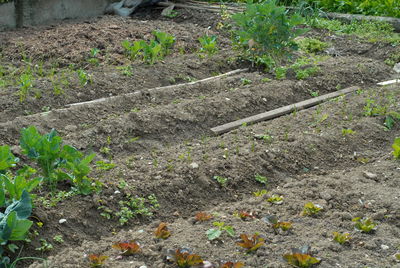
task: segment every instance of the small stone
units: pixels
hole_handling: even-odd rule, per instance
[[[63,224],[64,223],[68,221],[65,219],[60,219],[59,222],[59,224]]]
[[[147,266],[145,265],[143,265],[138,268],[147,268]]]
[[[65,130],[69,132],[74,132],[78,129],[77,126],[73,125],[68,125],[64,127]]]
[[[194,162],[190,164],[191,168],[195,169],[199,168],[199,165],[196,163]]]
[[[115,194],[119,194],[122,193],[118,190],[117,190],[113,193]]]
[[[400,73],[400,62],[396,64],[395,64],[393,68],[394,71],[398,73]]]
[[[373,173],[366,171],[364,171],[363,174],[364,177],[368,179],[376,180],[377,179],[377,175]]]
[[[328,192],[324,191],[325,192],[321,192],[320,195],[321,198],[328,201],[328,200],[332,199],[332,195]]]
[[[382,250],[388,250],[389,248],[389,246],[383,244],[380,246]]]

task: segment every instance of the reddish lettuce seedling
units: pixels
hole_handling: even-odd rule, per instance
[[[88,256],[90,262],[90,266],[93,267],[101,267],[104,263],[109,257],[108,256],[93,254],[92,254]]]
[[[236,243],[238,245],[246,249],[247,253],[255,252],[256,250],[265,244],[265,239],[259,236],[259,234],[255,233],[250,239],[246,234],[242,234],[240,235],[241,241]]]
[[[134,241],[129,241],[131,242],[127,242],[117,243],[112,246],[113,248],[121,251],[122,253],[122,255],[127,256],[133,255],[141,251],[141,249],[140,244]]]
[[[229,262],[221,263],[219,267],[220,268],[239,268],[244,267],[244,263],[240,262],[235,262],[227,261]]]
[[[175,262],[179,268],[189,268],[194,266],[198,266],[203,264],[203,260],[202,259],[199,255],[189,253],[191,252],[185,249],[178,249],[175,251],[174,258]]]
[[[210,220],[214,217],[213,216],[204,212],[198,212],[195,216],[196,223],[197,222],[202,222]]]
[[[156,237],[156,238],[163,239],[168,239],[166,238],[170,237],[171,233],[168,229],[167,226],[167,224],[163,222],[161,222],[158,227],[155,231],[154,233]]]
[[[309,250],[310,250],[309,246],[304,246],[298,249],[296,248],[292,248],[292,254],[286,254],[282,257],[290,264],[296,267],[305,268],[311,267],[316,264],[318,264],[322,261],[320,259],[313,257],[309,254]]]

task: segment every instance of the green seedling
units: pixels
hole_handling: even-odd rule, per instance
[[[92,80],[90,75],[82,69],[78,69],[76,72],[77,76],[78,76],[79,82],[81,86],[82,87],[86,86],[88,83],[92,83]]]
[[[267,199],[267,202],[274,204],[279,205],[283,203],[283,196],[273,195]]]
[[[158,31],[154,31],[151,33],[155,36],[155,40],[160,44],[162,48],[162,53],[164,57],[170,53],[169,50],[172,49],[176,41],[174,36],[164,32]]]
[[[211,36],[205,35],[198,39],[201,45],[201,47],[199,51],[201,53],[208,54],[206,55],[211,56],[217,53],[218,51],[217,41],[217,37],[214,35]]]
[[[292,253],[290,254],[285,254],[282,258],[288,262],[288,264],[289,264],[295,267],[306,268],[311,267],[314,265],[318,264],[322,261],[321,260],[317,258],[311,256],[309,252],[309,248],[308,246],[304,246],[304,247],[298,249],[296,248],[292,248]]]
[[[109,163],[102,161],[97,161],[96,164],[96,169],[98,170],[102,170],[107,171],[112,169],[116,167],[117,166],[113,163]]]
[[[2,146],[0,146],[0,174],[5,174],[8,169],[15,167],[18,162],[19,162],[19,158],[15,157],[12,153],[10,147],[6,145]]]
[[[161,60],[163,58],[162,49],[163,49],[162,45],[154,40],[152,40],[148,43],[144,42],[143,44],[142,42],[143,60],[148,64],[153,65],[157,60]]]
[[[303,69],[299,69],[295,70],[296,77],[298,80],[302,80],[307,78],[317,73],[320,69],[318,66],[315,66],[311,67]]]
[[[373,222],[370,218],[365,218],[357,217],[351,220],[356,223],[354,224],[356,230],[366,233],[370,233],[374,232],[377,228],[378,223]]]
[[[255,180],[260,183],[266,185],[268,184],[268,178],[258,174],[255,175]]]
[[[300,49],[308,53],[316,53],[323,52],[328,46],[328,44],[317,39],[311,38],[303,38],[296,42],[299,45]]]
[[[30,91],[33,86],[33,79],[34,79],[31,73],[22,73],[19,79],[19,93],[20,101],[21,103],[25,101]]]
[[[322,206],[315,204],[311,203],[313,202],[309,202],[304,205],[304,206],[302,214],[304,216],[314,216],[316,215],[323,209]]]
[[[354,130],[350,129],[343,128],[342,131],[342,136],[354,135],[356,132]]]
[[[216,229],[212,228],[206,231],[207,238],[212,241],[213,240],[217,239],[221,236],[224,231],[230,236],[233,237],[235,236],[235,232],[233,227],[229,225],[225,225],[225,223],[223,222],[213,222],[213,225],[218,228]]]
[[[291,222],[287,222],[279,221],[278,217],[277,217],[273,215],[269,215],[265,217],[262,220],[271,225],[271,226],[274,230],[275,234],[279,228],[281,230],[284,231],[288,231],[292,229],[292,224]]]
[[[241,247],[246,249],[246,253],[252,253],[256,251],[262,246],[265,244],[265,239],[261,237],[260,236],[258,233],[255,233],[250,239],[246,234],[242,234],[240,235],[241,241],[237,242],[236,244]]]
[[[250,85],[252,82],[252,80],[245,78],[241,78],[241,82],[243,86],[248,85]]]
[[[352,238],[349,233],[345,233],[333,232],[333,240],[342,245],[349,242]]]
[[[134,60],[142,54],[142,49],[145,44],[146,44],[145,41],[142,40],[136,41],[131,44],[128,40],[125,40],[121,43],[126,55],[132,60]]]
[[[394,143],[392,145],[393,151],[393,155],[395,159],[400,159],[400,137],[396,137],[398,138],[395,138]]]
[[[274,69],[275,71],[275,75],[276,79],[280,79],[278,80],[286,78],[286,76],[287,68],[285,67],[278,67]]]
[[[127,65],[125,66],[121,66],[116,68],[121,72],[121,74],[125,76],[132,77],[133,75],[133,69],[131,65]]]
[[[253,192],[253,195],[256,197],[261,197],[267,194],[268,192],[268,191],[264,189],[262,190],[261,190]]]
[[[216,180],[221,187],[225,187],[227,184],[229,180],[229,178],[227,178],[219,176],[214,176],[213,179]]]
[[[53,245],[46,240],[44,239],[40,239],[41,245],[41,247],[35,248],[36,251],[47,252],[45,251],[50,251],[54,248]]]
[[[64,243],[66,241],[63,240],[63,236],[61,235],[55,235],[53,238],[53,240],[60,244]]]

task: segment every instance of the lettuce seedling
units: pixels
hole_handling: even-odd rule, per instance
[[[204,35],[198,39],[201,45],[200,52],[201,53],[205,53],[209,56],[211,56],[218,52],[217,40],[217,36],[213,35],[212,36]]]
[[[250,213],[249,213],[245,211],[238,211],[240,212],[235,212],[233,215],[240,218],[240,219],[245,220],[252,218],[252,219],[256,218],[251,211]]]
[[[267,201],[273,204],[275,204],[279,205],[283,203],[283,197],[281,196],[276,195],[272,195],[271,197],[267,199]]]
[[[8,169],[17,166],[15,165],[19,162],[19,158],[18,158],[13,155],[9,146],[5,145],[6,146],[0,146],[0,174],[5,174]]]
[[[258,174],[255,175],[255,180],[260,183],[266,185],[267,185],[268,181],[268,178],[260,175]]]
[[[122,252],[122,255],[127,256],[133,255],[136,254],[141,251],[141,247],[140,244],[134,241],[129,241],[131,242],[125,242],[117,243],[112,246],[113,248],[118,250]]]
[[[229,262],[221,263],[220,262],[219,268],[239,268],[244,267],[244,263],[240,262],[235,262],[227,261]]]
[[[374,222],[369,218],[365,218],[357,217],[351,220],[354,222],[355,222],[355,228],[360,231],[366,233],[370,233],[376,230],[378,224]]]
[[[109,258],[108,256],[93,254],[92,254],[88,256],[88,257],[90,264],[91,267],[100,267],[104,265],[105,261]]]
[[[236,243],[240,246],[244,248],[245,248],[247,253],[251,253],[254,252],[259,248],[265,244],[265,239],[261,237],[260,236],[258,233],[255,233],[250,239],[246,234],[242,234],[240,235],[241,241]]]
[[[318,264],[322,261],[320,259],[313,257],[309,254],[309,247],[307,246],[303,246],[303,247],[298,249],[296,248],[292,248],[292,254],[284,254],[283,259],[287,261],[290,265],[297,267],[306,268],[311,267],[316,264]]]
[[[202,259],[199,255],[193,254],[187,249],[177,249],[173,255],[172,258],[179,268],[189,268],[194,266],[198,266],[203,264],[203,260]]]
[[[345,233],[333,232],[333,240],[337,242],[342,245],[350,241],[351,239],[351,237],[349,233]]]
[[[279,221],[277,217],[273,215],[269,215],[265,217],[262,220],[269,224],[271,225],[271,226],[274,230],[276,233],[276,230],[280,229],[283,231],[287,231],[291,229],[292,229],[292,223],[290,222],[285,222]]]
[[[198,212],[195,216],[196,223],[197,222],[202,222],[210,220],[214,217],[213,216],[204,212]]]
[[[393,146],[392,144],[393,151],[394,149],[393,154],[395,159],[400,159],[400,137],[397,137],[394,141]]]
[[[304,206],[302,214],[304,216],[314,216],[320,211],[323,209],[322,206],[315,204],[311,203],[313,202],[309,202],[304,205]]]
[[[154,233],[156,237],[156,238],[161,239],[168,239],[166,238],[170,237],[171,233],[168,229],[167,226],[167,224],[163,222],[161,222],[157,228]]]

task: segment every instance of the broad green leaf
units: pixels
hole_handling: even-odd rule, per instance
[[[17,220],[16,224],[13,229],[10,238],[9,236],[9,240],[15,241],[20,240],[24,240],[26,236],[26,235],[33,223],[32,221],[28,220]]]
[[[29,194],[25,189],[21,195],[21,199],[13,202],[12,204],[8,206],[4,214],[7,215],[13,212],[16,212],[17,218],[20,219],[24,219],[28,218],[31,214],[32,210],[32,206],[31,201]]]
[[[19,159],[12,154],[9,146],[5,145],[6,146],[0,146],[0,173],[1,173],[10,168],[15,166],[19,161]]]
[[[400,137],[399,137],[395,139],[393,144],[392,147],[394,149],[393,154],[395,159],[400,159]]]
[[[222,232],[221,230],[217,229],[210,229],[206,231],[206,234],[209,240],[213,240],[219,238],[221,236]]]

